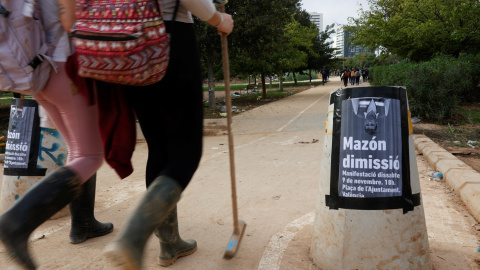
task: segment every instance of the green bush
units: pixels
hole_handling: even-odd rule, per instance
[[[461,102],[468,101],[476,101],[480,100],[480,89],[478,85],[480,81],[478,74],[480,70],[480,55],[462,55],[457,58],[441,55],[427,62],[416,63],[407,61],[398,64],[385,66],[376,66],[371,69],[369,78],[373,85],[403,86],[407,87],[410,108],[412,115],[432,120],[437,121],[450,117],[452,113],[456,110]]]

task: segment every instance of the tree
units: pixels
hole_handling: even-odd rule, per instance
[[[352,44],[368,47],[372,49],[379,48],[402,57],[407,57],[415,61],[427,60],[440,53],[456,56],[463,52],[475,53],[480,52],[480,22],[477,17],[480,12],[480,2],[475,0],[369,0],[370,10],[361,9],[359,18],[355,19],[350,18],[350,23],[355,26],[346,26],[347,29],[354,33]]]
[[[230,60],[230,69],[233,74],[243,77],[247,77],[251,74],[261,76],[263,91],[263,97],[266,98],[266,90],[265,77],[277,73],[282,76],[283,72],[306,69],[311,65],[311,57],[316,57],[319,62],[326,63],[332,56],[333,49],[329,48],[330,43],[326,43],[333,31],[329,27],[327,33],[318,34],[318,30],[309,19],[308,13],[301,9],[300,0],[245,0],[243,1],[231,1],[226,7],[226,12],[233,15],[235,22],[234,32],[228,36]],[[210,67],[216,68],[221,61],[219,41],[215,29],[196,20],[196,30],[200,45],[200,51],[202,62],[209,71],[209,77],[212,78],[212,74],[216,74]]]
[[[395,55],[384,53],[374,59],[371,65],[367,66],[369,67],[378,66],[382,66],[396,64],[400,63],[403,59]]]
[[[346,60],[346,66],[351,67],[357,67],[361,68],[366,67],[371,67],[374,63],[374,61],[376,57],[374,53],[361,53],[353,57]]]
[[[322,70],[323,66],[327,66],[330,70],[339,60],[333,57],[336,49],[330,46],[334,43],[332,41],[328,41],[330,37],[334,32],[334,24],[326,26],[325,30],[319,33],[314,40],[312,48],[313,53],[309,54],[308,62],[307,67],[311,74],[311,70]]]
[[[312,71],[317,71],[321,70],[323,66],[328,66],[332,65],[335,60],[333,56],[335,49],[330,46],[334,43],[330,41],[330,37],[334,32],[334,25],[327,25],[324,31],[320,32],[316,26],[310,20],[310,15],[304,10],[303,10],[295,14],[295,18],[302,26],[309,27],[315,30],[315,36],[312,41],[312,46],[308,49],[301,46],[298,48],[308,54],[307,66],[302,66],[294,70],[293,75],[296,73],[305,74],[305,70],[309,75],[311,81],[311,77]],[[296,85],[296,78],[297,77],[293,76],[295,81]]]
[[[199,47],[199,51],[201,62],[203,65],[203,70],[207,70],[207,74],[209,89],[211,84],[214,83],[215,78],[214,74],[214,70],[221,70],[222,57],[221,54],[221,45],[218,33],[218,31],[213,27],[195,17],[194,18],[195,31],[197,35]],[[215,91],[209,91],[209,106],[211,110],[215,109]],[[220,74],[220,78],[224,79],[223,78],[223,74]]]
[[[266,98],[265,76],[269,75],[274,73],[274,67],[276,64],[274,55],[283,48],[285,25],[291,21],[291,16],[300,10],[300,0],[246,0],[242,1],[232,1],[227,6],[227,12],[234,14],[235,24],[235,29],[229,37],[232,42],[232,47],[231,58],[237,73],[250,74],[260,74],[262,78],[263,97]]]
[[[312,23],[308,26],[303,26],[292,16],[290,21],[285,25],[284,34],[282,38],[284,40],[279,45],[280,48],[272,55],[274,71],[280,74],[280,79],[284,73],[288,71],[294,71],[295,69],[307,67],[308,54],[307,52],[313,53],[312,48],[314,39],[318,34],[318,30]],[[280,81],[280,90],[283,90],[281,80]]]

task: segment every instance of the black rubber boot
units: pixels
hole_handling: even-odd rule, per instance
[[[28,239],[31,233],[40,225],[66,206],[70,202],[82,192],[82,188],[79,177],[71,170],[65,167],[61,167],[48,175],[42,180],[31,188],[6,212],[0,218],[0,239],[7,249],[10,255],[22,266],[26,269],[36,269],[36,266],[28,251]]]
[[[116,239],[106,246],[105,254],[119,269],[130,270],[134,270],[141,269],[142,265],[143,252],[145,244],[154,231],[163,221],[167,217],[169,213],[176,205],[180,198],[182,191],[181,186],[172,178],[165,176],[159,176],[151,184],[139,204],[129,218],[126,224]]]
[[[195,240],[184,240],[180,237],[178,227],[177,211],[177,207],[174,208],[167,217],[155,231],[155,234],[159,239],[161,249],[159,255],[157,259],[159,265],[164,267],[172,265],[179,257],[187,256],[193,254],[197,249],[197,244]]]
[[[84,184],[83,192],[80,196],[72,201],[69,206],[71,217],[70,243],[75,244],[81,243],[87,240],[87,239],[102,236],[111,233],[114,227],[112,223],[102,223],[96,220],[94,213],[95,200],[96,182],[96,173]]]

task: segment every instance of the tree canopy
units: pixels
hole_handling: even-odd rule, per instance
[[[480,52],[480,1],[475,0],[369,0],[370,10],[361,9],[359,18],[350,18],[350,26],[346,28],[355,34],[351,43],[373,49],[379,48],[402,57],[407,57],[413,60],[418,61],[431,59],[435,54],[446,54],[456,56],[463,52],[474,53]]]
[[[345,64],[348,67],[356,67],[360,68],[367,67],[371,67],[376,64],[375,60],[377,56],[373,53],[361,53],[359,54],[354,56],[354,57],[346,59]]]
[[[327,40],[334,31],[328,30],[326,34],[319,34],[318,30],[309,19],[309,14],[300,7],[301,0],[244,0],[242,1],[231,1],[226,6],[226,12],[233,15],[235,25],[234,30],[228,37],[231,68],[232,75],[245,77],[251,74],[265,76],[303,69],[311,68],[311,61],[322,60],[333,57],[333,54],[326,55],[330,50]],[[222,62],[218,58],[219,46],[202,44],[203,42],[220,43],[219,39],[213,39],[212,34],[215,28],[207,26],[196,19],[197,29],[201,50],[202,62]]]

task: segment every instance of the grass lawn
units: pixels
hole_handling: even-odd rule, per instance
[[[285,82],[283,83],[284,91],[286,88],[297,87],[315,85],[320,85],[322,81],[312,81],[312,84],[308,81],[298,81],[296,86],[293,81]],[[242,90],[246,89],[248,83],[241,83],[239,84],[231,84],[230,87],[231,91]],[[266,86],[267,91],[276,90],[280,89],[279,88],[279,82],[273,82],[272,84],[272,88],[270,88],[270,83],[268,82],[267,81]],[[224,84],[216,84],[215,87],[215,91],[225,91],[225,87]],[[208,86],[203,86],[203,91],[208,91]],[[257,81],[257,86],[259,82],[260,83],[261,82]]]
[[[322,81],[313,81],[312,83],[308,82],[300,82],[295,86],[293,82],[284,83],[284,90],[280,91],[278,88],[278,83],[274,83],[272,89],[269,88],[269,84],[267,84],[267,96],[265,99],[261,98],[262,94],[261,90],[254,93],[238,96],[232,96],[232,103],[233,115],[236,115],[240,113],[263,105],[292,95],[310,88],[322,84]],[[216,99],[216,110],[210,110],[208,102],[205,103],[204,114],[204,118],[208,119],[213,118],[222,118],[226,117],[226,112],[221,111],[222,106],[226,106],[224,99]],[[224,91],[224,85],[216,86],[216,91]],[[244,90],[247,84],[236,84],[239,85],[243,85],[243,88],[238,88],[237,90]],[[231,93],[236,93],[232,86],[231,88]]]

